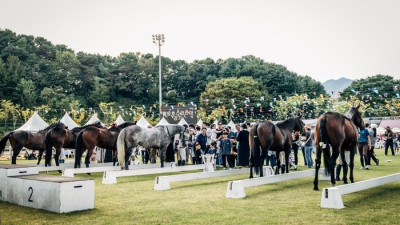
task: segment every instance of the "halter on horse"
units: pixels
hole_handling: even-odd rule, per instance
[[[117,141],[118,161],[122,169],[128,169],[128,161],[133,149],[138,145],[147,148],[156,148],[160,149],[161,168],[164,166],[164,156],[168,146],[171,142],[175,134],[183,134],[186,130],[186,128],[180,125],[161,125],[154,128],[145,128],[134,125],[136,126],[131,126],[122,130],[119,135]],[[182,138],[185,135],[181,135]]]
[[[286,120],[275,125],[271,122],[262,122],[253,126],[250,130],[249,136],[250,152],[250,178],[253,178],[253,166],[257,175],[263,176],[263,171],[262,169],[264,161],[267,155],[268,150],[276,151],[278,156],[281,151],[285,151],[286,172],[289,173],[289,155],[291,150],[292,142],[292,131],[301,131],[305,125],[299,117],[295,117]],[[280,161],[278,159],[278,166],[280,165]],[[260,153],[260,146],[262,151]]]
[[[350,166],[350,182],[354,182],[353,172],[354,166],[354,156],[356,151],[358,135],[357,128],[361,128],[364,124],[361,114],[358,110],[359,106],[353,107],[347,112],[347,116],[334,112],[329,112],[325,113],[318,119],[315,130],[315,143],[317,143],[316,150],[316,167],[314,183],[314,190],[318,190],[318,173],[321,162],[321,157],[322,151],[324,156],[325,171],[326,175],[331,175],[331,182],[334,187],[335,185],[334,170],[338,156],[340,155],[342,159],[343,173],[343,179],[344,183],[347,183],[347,176],[348,166]],[[350,161],[348,165],[345,159],[345,151],[350,151]]]

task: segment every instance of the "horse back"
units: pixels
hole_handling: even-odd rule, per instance
[[[315,130],[315,143],[318,143],[322,141],[321,138],[321,128],[326,130],[329,140],[330,144],[334,147],[338,147],[342,146],[346,136],[346,129],[347,125],[346,124],[346,120],[344,116],[338,113],[334,112],[327,112],[320,116],[320,117],[317,121],[316,127]],[[324,124],[322,124],[322,120],[324,120]],[[321,127],[324,126],[326,127]]]

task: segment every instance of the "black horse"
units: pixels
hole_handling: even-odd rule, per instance
[[[360,106],[355,107],[351,107],[346,116],[335,112],[328,112],[321,115],[317,122],[315,130],[315,142],[317,143],[316,150],[316,167],[314,183],[314,190],[318,190],[318,173],[321,162],[321,157],[322,151],[324,156],[325,171],[326,175],[331,175],[331,182],[334,187],[335,185],[334,170],[338,156],[340,155],[342,159],[343,173],[343,180],[347,185],[347,176],[348,166],[345,157],[345,151],[350,151],[350,160],[349,164],[350,170],[350,182],[354,182],[353,172],[354,164],[354,156],[356,152],[358,135],[357,127],[360,128],[364,126],[364,123],[361,114],[358,110]]]
[[[55,159],[56,166],[60,166],[59,165],[58,159],[61,152],[61,148],[66,148],[73,149],[75,148],[76,138],[79,132],[86,128],[91,127],[104,128],[100,122],[80,127],[76,127],[71,130],[60,127],[55,127],[51,129],[46,133],[45,138],[45,149],[46,153],[45,162],[45,166],[51,166],[52,147],[56,149],[55,154],[54,160]]]
[[[41,160],[44,149],[45,134],[51,129],[58,127],[62,129],[68,129],[61,121],[56,123],[52,124],[44,129],[37,132],[38,133],[33,133],[21,130],[13,131],[6,134],[0,141],[0,155],[4,149],[7,142],[9,139],[12,149],[13,149],[12,164],[16,164],[16,159],[20,152],[23,147],[33,150],[39,150],[38,165],[39,165]]]
[[[255,169],[255,173],[261,177],[263,176],[263,169],[262,171],[263,164],[269,150],[276,151],[278,156],[281,151],[285,151],[286,172],[289,173],[289,155],[291,150],[292,142],[292,131],[299,131],[303,130],[304,124],[300,117],[294,117],[286,120],[275,125],[271,122],[262,122],[257,124],[250,129],[249,137],[250,151],[250,178],[253,178],[253,166]],[[277,160],[278,169],[280,166],[280,160]]]

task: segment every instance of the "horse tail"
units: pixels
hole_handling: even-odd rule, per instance
[[[330,155],[331,155],[330,150],[330,144],[329,135],[326,128],[326,117],[323,117],[321,120],[320,126],[321,140],[323,143],[323,145],[321,147],[323,152],[325,169],[325,173],[328,177],[330,174],[330,172],[333,166],[332,162],[331,164]]]
[[[75,168],[80,166],[82,154],[83,142],[83,134],[84,130],[82,130],[78,135],[76,139],[75,150]]]
[[[257,130],[258,130],[258,128],[259,124],[256,124],[254,128],[254,133],[253,138],[254,136],[253,154],[253,159],[255,171],[256,175],[260,174],[260,168],[261,158],[260,143]]]
[[[0,141],[0,156],[5,148],[5,146],[9,138],[13,133],[14,132],[10,132],[6,134]]]
[[[51,135],[52,132],[50,131],[46,133],[45,138],[45,146],[44,150],[46,154],[45,165],[49,164],[51,160],[52,152],[52,143],[53,145]]]
[[[122,169],[126,168],[125,167],[125,148],[126,150],[125,141],[125,137],[126,129],[124,129],[119,133],[116,144],[117,148],[118,161]]]

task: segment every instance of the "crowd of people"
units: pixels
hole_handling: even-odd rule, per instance
[[[177,153],[178,165],[193,164],[199,164],[203,163],[203,154],[214,154],[217,166],[223,167],[223,169],[233,169],[237,166],[245,167],[249,167],[249,131],[251,127],[250,123],[235,124],[235,133],[230,126],[223,127],[222,123],[214,124],[203,123],[202,126],[192,125],[188,125],[189,133],[185,143],[181,141],[177,141],[174,148]],[[292,148],[289,157],[289,167],[296,170],[299,164],[299,153],[301,150],[303,158],[304,165],[312,169],[314,165],[313,158],[316,148],[313,129],[310,124],[306,124],[303,131],[293,131],[292,138]],[[364,128],[359,130],[358,147],[358,154],[360,155],[361,169],[369,170],[371,164],[371,160],[377,165],[379,165],[379,161],[374,152],[377,135],[375,124],[365,124]],[[392,155],[396,154],[399,145],[395,143],[400,142],[400,136],[393,133],[388,126],[383,138],[385,141],[385,154],[386,156],[390,147]],[[272,166],[275,170],[277,160],[280,160],[281,168],[276,168],[284,171],[285,167],[285,152],[282,152],[277,156],[275,151],[268,151],[265,165]],[[336,169],[338,175],[336,179],[340,180],[339,176],[342,165],[342,159],[339,157],[338,163]],[[346,162],[349,162],[349,155],[346,155]]]

